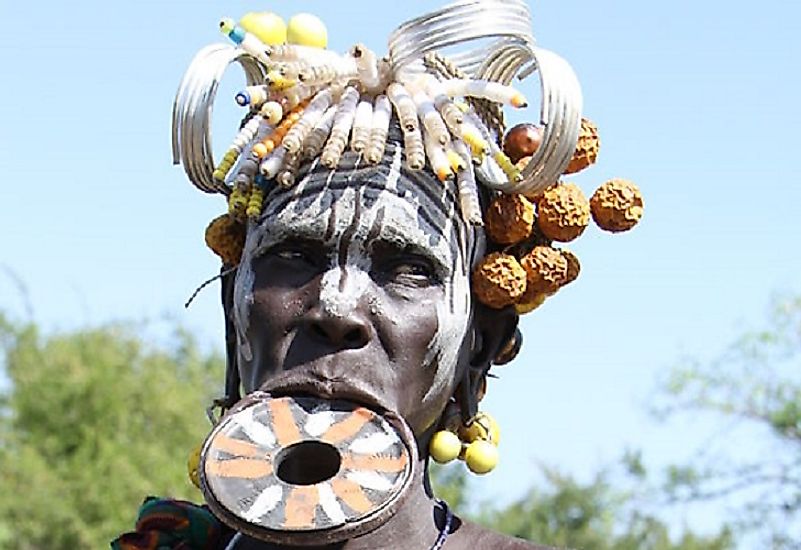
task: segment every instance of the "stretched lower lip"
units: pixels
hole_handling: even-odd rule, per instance
[[[390,409],[382,404],[380,399],[366,392],[350,387],[334,385],[302,384],[299,385],[281,385],[274,387],[267,386],[260,389],[275,397],[287,396],[292,397],[307,397],[329,401],[344,401],[362,406],[382,415]]]

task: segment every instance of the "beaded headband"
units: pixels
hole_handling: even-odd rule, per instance
[[[402,24],[390,36],[387,55],[381,57],[360,43],[343,55],[326,49],[327,31],[320,20],[306,13],[293,17],[288,27],[274,14],[248,14],[238,22],[223,18],[219,28],[233,43],[207,46],[194,57],[180,85],[173,105],[173,162],[182,164],[191,182],[202,191],[226,195],[230,209],[207,227],[206,242],[228,266],[236,266],[241,258],[247,220],[260,217],[265,189],[271,186],[293,187],[302,162],[314,159],[334,171],[348,146],[371,165],[382,161],[391,118],[396,117],[401,126],[406,169],[431,171],[445,185],[456,185],[460,214],[468,224],[483,225],[496,250],[482,259],[473,272],[473,292],[481,302],[496,309],[514,305],[519,314],[527,313],[579,275],[579,261],[573,253],[553,247],[554,242],[570,242],[582,234],[591,216],[602,229],[615,232],[631,229],[642,215],[642,197],[634,183],[617,178],[605,182],[588,201],[577,185],[560,181],[560,176],[584,169],[596,160],[600,143],[595,125],[581,117],[582,98],[578,81],[569,64],[557,55],[534,44],[528,7],[523,0],[463,0]],[[211,118],[218,85],[226,68],[235,62],[243,69],[247,84],[234,100],[248,112],[240,130],[221,160],[215,163],[211,150]],[[539,74],[542,100],[539,125],[521,124],[504,133],[503,106],[527,107],[526,97],[509,83]],[[484,213],[480,206],[478,185],[484,186],[493,197]]]

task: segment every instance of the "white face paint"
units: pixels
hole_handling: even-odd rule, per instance
[[[462,343],[467,332],[471,313],[470,270],[472,259],[481,254],[483,247],[482,233],[466,227],[459,216],[452,191],[447,192],[439,182],[430,177],[410,179],[401,175],[401,151],[397,147],[387,174],[377,184],[374,175],[366,184],[357,164],[350,172],[331,172],[324,182],[318,172],[313,179],[307,176],[290,191],[268,203],[260,226],[251,230],[237,278],[235,298],[235,320],[240,341],[240,361],[252,361],[247,335],[254,280],[252,261],[288,241],[313,241],[324,251],[319,284],[319,306],[326,316],[345,319],[366,303],[374,316],[385,313],[386,295],[375,291],[375,264],[382,250],[410,251],[426,260],[435,273],[440,292],[414,307],[436,312],[436,328],[428,344],[420,368],[437,369],[423,399],[433,399],[452,385]],[[402,300],[417,298],[399,285],[390,289],[390,297]]]

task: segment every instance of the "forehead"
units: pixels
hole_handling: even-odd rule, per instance
[[[252,245],[261,250],[285,239],[296,238],[320,241],[333,248],[358,242],[367,248],[379,242],[401,249],[411,249],[429,254],[444,267],[453,267],[454,262],[466,260],[473,242],[472,233],[464,224],[458,211],[455,184],[451,182],[441,183],[426,171],[410,172],[403,167],[401,149],[391,146],[381,165],[365,166],[356,155],[347,155],[336,171],[327,170],[316,162],[311,163],[307,172],[292,189],[275,189],[268,193],[259,233],[261,237]]]

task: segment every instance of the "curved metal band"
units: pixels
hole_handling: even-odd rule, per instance
[[[211,121],[214,102],[221,78],[229,65],[235,62],[239,63],[245,73],[248,86],[263,82],[266,75],[262,65],[242,50],[230,45],[214,44],[201,49],[192,61],[183,78],[176,93],[173,105],[172,124],[173,164],[182,164],[189,179],[199,189],[208,193],[221,193],[226,194],[230,191],[224,183],[214,180],[212,175],[215,164],[213,158],[211,136]]]
[[[524,0],[462,0],[404,23],[393,32],[389,40],[389,56],[393,69],[398,71],[420,59],[428,52],[456,45],[462,45],[476,40],[509,37],[523,41],[533,46],[534,38],[531,32],[531,22],[528,7]],[[459,66],[469,74],[474,74],[469,69],[476,65],[476,61],[485,58],[488,50],[485,43],[481,46],[466,52],[459,52],[454,60]]]
[[[488,46],[454,52],[449,59],[472,77],[510,84],[515,77],[522,79],[539,69],[542,92],[541,121],[544,131],[542,144],[523,172],[520,180],[493,187],[501,191],[536,194],[557,181],[569,162],[575,149],[581,123],[582,95],[576,75],[566,61],[554,53],[535,46],[529,11],[525,0],[463,0],[404,23],[391,35],[389,43],[390,60],[395,71],[420,71],[419,60],[428,52],[469,43],[481,39],[497,39]]]

